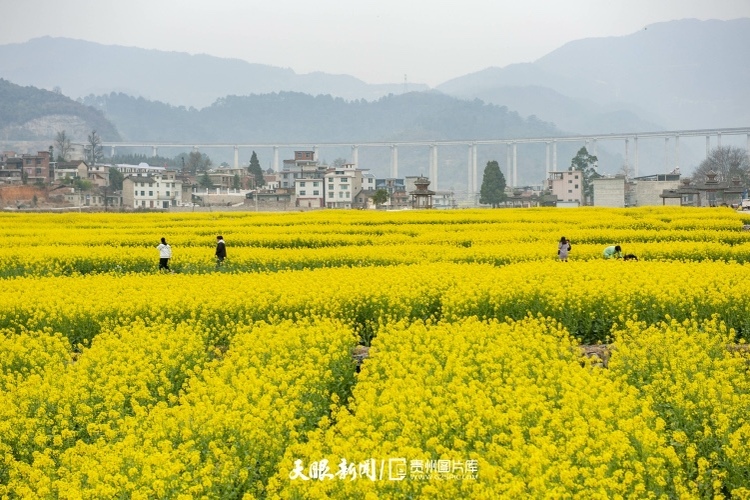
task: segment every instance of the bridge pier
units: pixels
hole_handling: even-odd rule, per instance
[[[512,187],[518,187],[518,175],[517,152],[517,143],[514,141],[512,146],[513,152],[513,170]]]
[[[557,151],[557,141],[553,140],[552,144],[553,160],[553,166],[552,164],[553,171],[557,171],[558,170]]]
[[[279,146],[273,146],[273,168],[274,172],[278,172],[280,171],[279,166]]]
[[[236,144],[234,147],[234,167],[235,169],[239,168],[239,148]]]
[[[634,144],[634,177],[638,177],[639,165],[639,161],[638,140],[638,136],[634,136],[633,140]]]
[[[438,164],[437,147],[434,143],[430,147],[430,174],[431,182],[433,190],[437,191],[438,187]]]
[[[474,182],[472,176],[472,161],[473,153],[472,146],[470,143],[468,146],[467,171],[467,195],[469,200],[473,200],[473,188]]]
[[[629,162],[629,138],[625,137],[625,163],[626,169],[629,168],[630,163]]]
[[[352,162],[355,166],[357,169],[359,164],[358,161],[358,147],[357,145],[353,145],[351,146],[352,154]]]
[[[476,143],[472,143],[472,160],[473,182],[473,192],[476,196],[479,190],[478,174],[477,161],[477,147]]]
[[[512,177],[512,164],[511,145],[510,141],[505,143],[506,149],[506,172],[505,177],[506,181],[506,185],[510,185]]]
[[[396,145],[392,143],[391,148],[391,163],[390,168],[391,172],[391,178],[398,178],[398,150]]]

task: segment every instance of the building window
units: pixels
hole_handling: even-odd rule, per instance
[[[300,187],[305,187],[305,183],[306,182],[302,181],[299,183]]]
[[[318,187],[318,182],[313,182],[313,187]]]
[[[572,193],[572,190],[568,190],[568,193]],[[570,201],[570,200],[569,199],[569,201]]]
[[[577,183],[574,187],[576,188],[574,189],[578,189],[579,187],[579,186]]]
[[[334,189],[334,185],[333,184],[329,184],[328,187],[329,190],[333,190]]]
[[[313,193],[314,196],[319,196],[319,190],[314,190]]]
[[[149,191],[149,196],[153,196],[153,191]]]
[[[305,190],[301,190],[300,192],[300,196],[304,196],[306,195],[306,191]]]
[[[141,192],[141,196],[145,196],[145,191],[142,190]]]
[[[170,191],[166,191],[166,196],[169,197],[170,195]]]

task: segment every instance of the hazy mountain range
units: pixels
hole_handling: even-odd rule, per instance
[[[370,142],[374,141],[495,139],[563,134],[629,132],[750,126],[750,117],[750,18],[727,21],[683,20],[654,24],[628,36],[575,40],[533,62],[486,69],[445,82],[434,89],[414,84],[371,85],[350,76],[319,73],[300,75],[289,69],[209,56],[105,45],[63,38],[44,37],[17,44],[0,45],[0,78],[11,95],[29,95],[11,85],[40,87],[42,107],[0,95],[0,140],[27,139],[53,140],[50,131],[63,128],[80,140],[87,129],[98,128],[108,140],[234,142]],[[539,170],[543,153],[538,152],[521,160]],[[616,155],[611,155],[610,171],[623,161]],[[66,95],[79,103],[62,103]],[[102,117],[112,123],[111,129],[100,121]],[[598,155],[607,158],[606,149]]]
[[[290,91],[315,95],[328,94],[350,100],[361,98],[371,100],[392,93],[403,93],[404,84],[371,85],[349,75],[333,75],[320,72],[299,75],[290,69],[201,54],[197,55],[101,44],[66,38],[41,37],[23,43],[0,45],[0,77],[21,85],[30,85],[51,90],[58,86],[63,93],[75,99],[92,94],[97,95],[116,92],[179,106],[202,108],[227,95],[243,95]],[[428,90],[428,85],[410,84],[408,90]]]
[[[575,40],[533,62],[486,69],[476,73],[455,78],[436,87],[440,92],[466,99],[476,98],[557,124],[561,130],[586,133],[668,128],[678,129],[744,126],[750,124],[750,51],[750,18],[727,21],[690,19],[654,24],[628,36]],[[105,45],[73,39],[44,37],[17,44],[0,45],[0,77],[20,85],[31,85],[52,90],[56,87],[73,99],[116,92],[179,106],[202,108],[223,97],[290,91],[314,95],[325,94],[349,100],[375,100],[386,95],[428,89],[427,85],[411,84],[370,85],[351,76],[316,73],[299,75],[290,69],[210,56]]]
[[[553,122],[563,129],[587,133],[601,132],[608,122],[621,122],[618,132],[658,127],[669,129],[697,129],[717,127],[738,127],[750,125],[750,51],[750,18],[727,21],[699,21],[690,19],[654,24],[628,36],[584,39],[571,42],[532,63],[510,65],[503,68],[490,68],[440,84],[437,89],[448,94],[465,98],[477,98],[494,103],[502,103],[524,115],[535,114],[544,120]]]

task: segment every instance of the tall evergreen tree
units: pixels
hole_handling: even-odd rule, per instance
[[[198,183],[200,187],[207,189],[213,188],[214,186],[208,174],[208,170],[204,171],[202,176],[199,178]]]
[[[484,170],[482,183],[480,191],[480,204],[488,204],[495,208],[506,199],[505,189],[506,187],[506,181],[497,161],[492,160],[488,162]]]
[[[261,168],[260,164],[255,151],[253,151],[251,156],[250,163],[248,168],[248,172],[254,179],[256,187],[261,187],[265,185],[265,181],[263,177],[263,172]]]

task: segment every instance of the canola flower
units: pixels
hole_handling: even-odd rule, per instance
[[[505,210],[417,211],[398,212],[326,211],[314,213],[110,214],[0,214],[0,276],[92,274],[107,272],[149,272],[155,270],[155,247],[161,235],[167,237],[174,250],[171,266],[180,272],[194,274],[214,271],[212,252],[216,234],[224,234],[229,250],[228,270],[237,272],[292,270],[324,267],[379,266],[433,262],[460,262],[502,264],[553,259],[561,232],[576,246],[572,256],[579,260],[599,260],[603,246],[627,242],[626,251],[648,260],[717,260],[747,262],[750,255],[750,233],[741,230],[747,216],[724,208],[696,210],[673,207],[650,207],[638,209],[608,209],[584,208],[562,212],[554,209]],[[33,249],[19,255],[18,247]]]
[[[646,208],[628,209],[410,211],[406,212],[334,211],[279,214],[0,214],[0,486],[0,498],[675,498],[750,498],[748,351],[744,342],[750,332],[749,270],[750,233],[741,229],[748,217],[729,209]],[[155,244],[162,235],[173,245],[175,274],[158,274]],[[579,343],[609,343],[609,365],[580,357]],[[639,256],[640,262],[603,261],[600,249],[615,242]],[[218,232],[228,240],[229,261],[218,272],[211,257]],[[555,246],[562,233],[573,242],[570,263],[557,262]],[[356,374],[351,352],[357,343],[370,346],[370,354]]]

